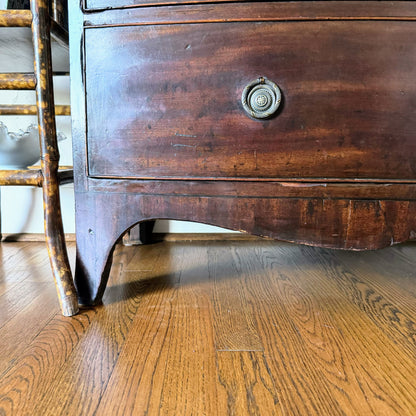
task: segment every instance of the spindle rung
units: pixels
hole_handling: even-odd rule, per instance
[[[36,87],[36,79],[34,73],[2,73],[0,76],[0,90],[34,90]]]
[[[30,27],[32,22],[32,14],[30,10],[25,10],[0,10],[0,27]]]
[[[0,115],[37,115],[37,105],[4,105],[0,104]],[[60,116],[67,116],[71,114],[69,105],[56,105],[55,108],[55,115]]]

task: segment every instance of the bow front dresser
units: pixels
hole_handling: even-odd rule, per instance
[[[326,247],[359,250],[379,248],[414,238],[416,234],[416,1],[272,1],[266,2],[198,0],[84,0],[70,3],[71,97],[72,103],[77,249],[76,284],[82,304],[93,304],[100,301],[106,285],[115,243],[125,231],[141,221],[156,219],[174,219],[200,222],[283,240]]]

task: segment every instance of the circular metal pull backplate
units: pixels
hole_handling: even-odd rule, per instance
[[[261,119],[265,119],[271,117],[277,110],[281,102],[281,92],[278,86],[273,82],[264,77],[259,77],[259,78],[249,83],[244,89],[242,95],[242,103],[245,111],[254,118]]]

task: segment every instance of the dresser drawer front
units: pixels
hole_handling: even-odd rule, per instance
[[[128,7],[132,7],[134,6],[138,7],[143,6],[156,6],[177,5],[193,3],[188,0],[125,0],[83,0],[84,10],[108,9]],[[214,3],[231,2],[236,0],[198,0],[198,3]],[[249,0],[238,0],[238,2],[251,1]]]
[[[366,178],[411,179],[416,175],[416,85],[415,79],[416,55],[416,22],[357,21],[309,22],[275,23],[221,23],[89,28],[85,30],[88,164],[89,175],[95,177],[156,178],[336,178],[345,179]],[[264,76],[280,85],[283,98],[277,116],[268,120],[253,120],[244,111],[241,101],[243,88],[258,76]]]

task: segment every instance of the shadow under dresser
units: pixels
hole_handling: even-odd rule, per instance
[[[143,0],[85,0],[81,4],[70,2],[69,19],[71,59],[71,83],[77,235],[77,266],[75,280],[81,304],[99,303],[105,288],[115,243],[125,231],[141,221],[164,218],[200,222],[283,240],[334,248],[362,250],[380,248],[416,237],[416,1],[350,1],[200,2]]]

